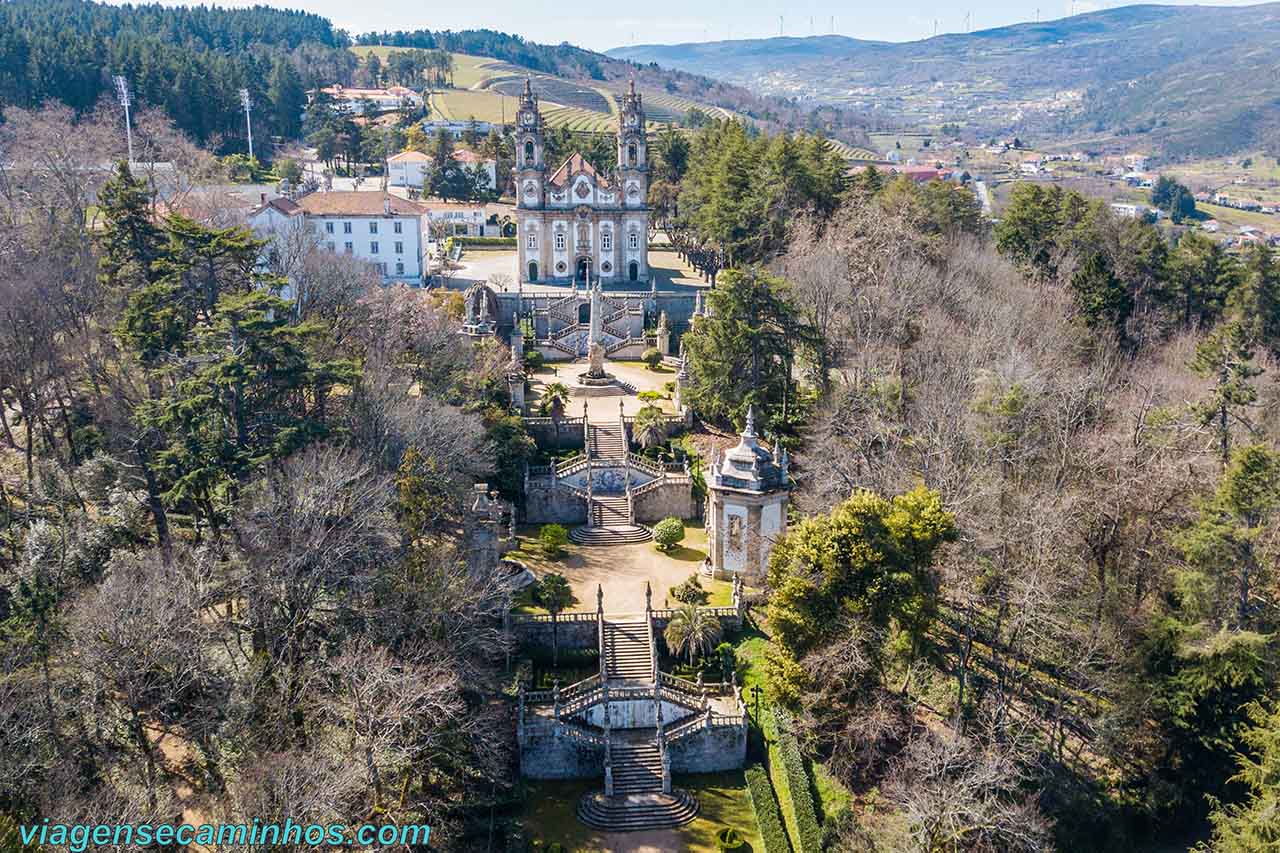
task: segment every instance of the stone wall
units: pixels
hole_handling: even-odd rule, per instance
[[[586,501],[566,488],[558,486],[549,480],[531,480],[525,495],[525,521],[530,524],[558,523],[566,526],[585,524],[587,517]]]
[[[559,450],[582,449],[584,445],[582,418],[578,417],[567,417],[562,420],[558,432],[549,418],[528,418],[524,420],[525,428],[541,450]]]
[[[699,502],[694,500],[692,484],[688,481],[679,483],[665,483],[641,494],[634,499],[634,512],[637,523],[653,524],[667,517],[674,517],[682,519],[697,518],[700,509]]]
[[[747,742],[747,731],[744,725],[716,726],[678,739],[668,745],[673,774],[719,772],[743,768],[745,763]]]
[[[521,750],[521,771],[524,776],[537,779],[566,779],[599,777],[603,786],[604,746],[589,744],[568,736],[557,736],[550,728],[540,727],[532,731],[533,727],[528,727]]]
[[[576,612],[574,613],[563,613],[558,617],[556,633],[560,649],[596,649],[599,644],[599,630],[595,612]],[[552,642],[552,625],[549,617],[517,616],[512,617],[511,627],[516,642],[522,644],[542,644],[550,649]]]

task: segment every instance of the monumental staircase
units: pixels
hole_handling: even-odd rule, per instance
[[[523,773],[538,778],[562,778],[583,775],[575,771],[595,766],[603,781],[602,788],[581,797],[576,814],[587,825],[610,833],[676,827],[694,818],[700,808],[695,796],[673,785],[673,766],[683,773],[725,768],[726,760],[739,767],[745,756],[747,718],[737,681],[716,684],[693,682],[661,672],[657,665],[657,634],[672,611],[651,608],[651,592],[646,584],[646,611],[634,616],[605,617],[602,590],[597,591],[596,624],[600,666],[599,673],[562,689],[558,685],[549,691],[519,691],[518,735]],[[735,586],[735,608],[712,608],[718,618],[741,619],[741,590]],[[697,767],[698,756],[710,755],[717,767]],[[737,745],[738,754],[728,755],[718,745],[724,741]],[[578,621],[589,620],[590,614],[565,614]]]
[[[630,468],[634,457],[629,452],[624,423],[621,418],[615,423],[586,423],[585,458],[587,469],[586,490],[580,494],[587,501],[587,520],[585,524],[570,531],[569,537],[576,543],[587,545],[614,545],[644,542],[653,538],[648,528],[635,522]],[[592,477],[595,470],[611,472],[612,488],[601,479]],[[619,471],[622,477],[621,483],[616,482]],[[614,490],[620,484],[621,492]]]

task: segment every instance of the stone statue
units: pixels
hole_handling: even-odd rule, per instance
[[[601,341],[603,330],[603,320],[600,284],[598,280],[596,286],[592,289],[590,297],[590,313],[589,342],[593,344]]]

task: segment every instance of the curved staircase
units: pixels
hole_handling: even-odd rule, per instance
[[[691,821],[698,814],[699,806],[697,798],[683,789],[673,789],[672,794],[654,793],[634,793],[606,797],[601,791],[584,795],[578,803],[577,814],[582,822],[594,828],[611,832],[624,832],[675,827]]]
[[[625,494],[592,494],[588,508],[589,524],[571,529],[568,536],[576,543],[586,545],[618,545],[645,542],[653,538],[649,528],[634,523],[630,504]],[[620,423],[608,424],[590,424],[586,450],[590,459],[624,465],[628,455],[628,443]]]

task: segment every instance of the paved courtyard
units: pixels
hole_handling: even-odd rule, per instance
[[[540,527],[535,525],[519,528],[522,547],[510,556],[525,563],[540,576],[550,572],[560,573],[569,581],[579,602],[572,610],[595,610],[597,583],[603,587],[605,611],[611,616],[643,612],[645,583],[652,583],[654,608],[674,604],[669,591],[698,571],[705,557],[706,538],[700,520],[686,521],[684,542],[666,554],[659,552],[652,542],[603,547],[568,544],[561,559],[549,559],[543,555],[535,539]],[[713,582],[704,578],[701,584],[718,598],[712,604],[729,604],[730,585],[726,582]]]
[[[464,254],[459,268],[452,273],[446,286],[452,289],[463,289],[478,281],[488,281],[493,275],[505,275],[511,280],[508,290],[514,290],[516,282],[517,252],[504,250],[473,249]],[[649,254],[650,269],[657,279],[658,290],[669,291],[697,287],[708,287],[693,269],[683,262],[675,252],[665,251],[656,251]],[[527,293],[563,292],[567,289],[565,285],[529,284],[523,288]],[[622,284],[605,289],[628,289]],[[639,289],[647,289],[647,285],[641,285]]]

